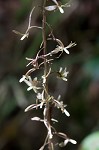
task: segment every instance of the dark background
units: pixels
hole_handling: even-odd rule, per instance
[[[70,49],[70,55],[63,53],[61,58],[57,59],[53,65],[53,69],[59,69],[59,66],[66,67],[69,72],[68,78],[68,82],[65,83],[58,79],[56,81],[55,77],[51,77],[49,85],[50,91],[53,95],[57,96],[58,94],[62,94],[62,99],[67,105],[67,109],[71,115],[69,118],[60,113],[60,111],[55,111],[55,117],[58,117],[59,123],[55,125],[58,131],[62,131],[66,133],[69,137],[75,139],[78,143],[77,145],[73,145],[69,143],[65,148],[55,148],[58,150],[62,149],[71,150],[78,150],[83,139],[88,135],[95,131],[99,131],[99,63],[99,0],[74,0],[70,2],[71,7],[67,8],[64,8],[65,13],[61,14],[59,11],[47,13],[47,21],[52,27],[54,31],[54,35],[58,38],[62,40],[65,46],[69,44],[72,41],[77,43],[77,46]],[[20,35],[13,34],[12,30],[16,30],[24,33],[27,27],[29,14],[33,5],[37,6],[33,13],[31,25],[41,25],[42,15],[41,1],[39,0],[0,0],[0,150],[38,150],[43,143],[46,135],[46,130],[43,124],[31,121],[30,118],[34,116],[41,116],[42,111],[38,110],[34,110],[24,114],[24,109],[30,104],[35,103],[35,98],[34,93],[26,91],[26,85],[18,82],[22,76],[29,69],[25,67],[27,63],[24,57],[34,57],[39,48],[41,41],[41,31],[34,29],[30,32],[29,38],[22,41],[20,41]],[[48,48],[49,50],[53,48],[55,43],[49,43]],[[41,72],[37,71],[33,76],[39,76]],[[65,0],[62,2],[65,3]]]

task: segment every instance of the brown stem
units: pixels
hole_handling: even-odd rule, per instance
[[[43,0],[43,14],[42,27],[42,31],[43,43],[44,47],[43,51],[43,55],[46,55],[47,54],[46,45],[47,41],[46,43],[47,39],[46,41],[46,13],[44,8],[46,7],[46,0]],[[51,112],[50,107],[51,109],[50,104],[49,102],[46,102],[47,114],[47,120],[49,125],[51,126]],[[48,66],[46,60],[46,58],[44,58],[44,76],[46,76],[48,71]],[[46,78],[46,82],[44,86],[45,90],[45,99],[47,99],[48,93],[47,95],[48,91],[48,85],[47,80]],[[51,140],[48,136],[48,148],[49,150],[53,150],[53,145]]]

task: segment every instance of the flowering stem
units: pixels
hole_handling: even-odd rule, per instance
[[[46,40],[47,42],[46,37],[46,13],[44,8],[46,7],[46,0],[43,0],[43,15],[42,26],[42,30],[43,44],[44,48],[43,51],[43,55],[46,55],[47,54],[46,45],[47,45],[46,42],[47,44]],[[51,108],[49,102],[46,102],[47,117],[47,121],[49,125],[50,127],[51,125]],[[48,70],[48,66],[46,60],[46,58],[44,58],[44,76],[46,77]],[[48,91],[48,87],[47,78],[46,81],[44,84],[45,91],[44,96],[45,94],[45,99],[47,100],[48,93],[47,95]],[[49,136],[48,137],[48,148],[49,150],[53,150],[53,145],[51,140]]]

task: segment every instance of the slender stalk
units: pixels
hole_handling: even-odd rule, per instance
[[[42,31],[43,43],[44,47],[43,51],[43,55],[46,55],[47,53],[46,44],[47,46],[46,37],[46,13],[44,8],[46,7],[46,0],[43,0],[43,14],[42,27]],[[47,120],[49,125],[51,126],[51,111],[50,107],[51,109],[49,102],[46,103],[47,113]],[[46,60],[46,58],[44,58],[44,76],[46,76],[48,71],[48,66]],[[53,145],[51,140],[48,136],[48,148],[49,150],[53,150]],[[47,80],[46,78],[46,82],[44,86],[45,88],[45,99],[47,99],[48,87]]]

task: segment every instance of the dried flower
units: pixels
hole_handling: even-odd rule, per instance
[[[37,77],[36,77],[32,80],[31,76],[27,76],[23,75],[23,77],[19,80],[20,84],[21,82],[25,82],[29,87],[28,86],[27,91],[30,91],[32,88],[36,94],[37,93],[39,88],[40,90],[41,88],[42,87],[37,87],[38,83]]]
[[[57,47],[54,51],[54,52],[58,53],[59,52],[63,52],[63,51],[67,54],[69,54],[69,52],[66,47],[58,46]]]
[[[53,99],[53,103],[54,103],[56,107],[61,109],[62,113],[66,113],[64,114],[69,117],[70,116],[69,112],[65,109],[66,105],[63,104],[63,101],[59,101],[55,99]]]
[[[62,67],[61,66],[59,71],[58,73],[57,71],[58,75],[57,77],[63,79],[61,80],[67,81],[67,76],[69,72],[65,70],[67,69],[65,67],[64,71]]]
[[[69,53],[68,49],[74,46],[76,46],[76,44],[71,42],[68,46],[65,47],[61,40],[54,38],[55,39],[51,38],[46,39],[49,40],[54,40],[60,45],[57,45],[57,46],[54,50],[50,52],[50,56],[54,54],[56,54],[60,52],[62,53],[58,56],[62,56],[60,55],[64,52],[63,51],[67,54],[69,54]]]
[[[76,45],[76,44],[71,42],[68,46],[65,47],[61,40],[57,39],[54,39],[58,42],[59,46],[56,48],[60,50],[58,51],[62,51],[63,53],[63,51],[68,54],[69,54],[68,48],[70,48]]]

